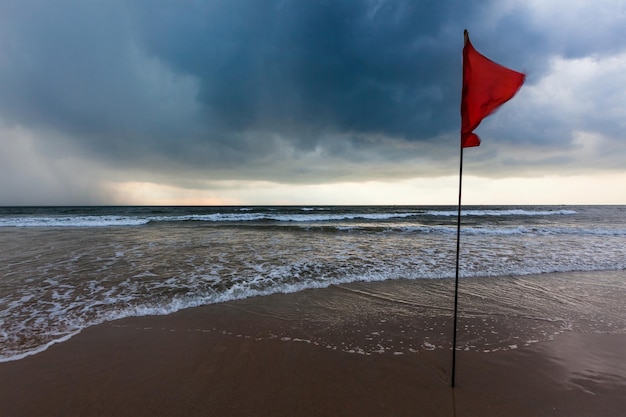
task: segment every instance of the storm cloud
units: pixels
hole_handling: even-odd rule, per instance
[[[463,28],[469,29],[475,47],[493,59],[528,75],[519,96],[481,126],[479,133],[489,147],[468,163],[478,175],[495,177],[556,171],[623,170],[625,117],[626,19],[623,2],[584,2],[480,1],[351,0],[337,1],[280,0],[146,1],[92,1],[64,0],[49,2],[1,0],[0,5],[0,119],[3,146],[15,154],[9,175],[48,178],[54,170],[40,171],[42,163],[21,171],[14,158],[41,158],[52,167],[73,159],[84,181],[97,183],[103,172],[116,172],[128,180],[161,182],[180,185],[202,179],[221,180],[261,180],[288,183],[314,183],[438,176],[453,173],[458,150],[461,53]],[[30,137],[29,152],[13,143]],[[75,191],[89,187],[82,183]]]

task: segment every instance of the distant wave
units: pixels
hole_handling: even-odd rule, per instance
[[[316,208],[310,208],[306,207],[295,213],[282,212],[277,210],[258,212],[248,208],[242,208],[235,212],[211,213],[205,214],[159,215],[93,215],[71,216],[32,216],[4,217],[0,218],[0,227],[102,227],[139,226],[154,222],[179,222],[183,221],[210,222],[229,222],[234,223],[241,222],[268,221],[290,223],[319,223],[335,221],[350,221],[354,220],[375,221],[382,221],[398,219],[415,218],[426,216],[439,216],[448,217],[457,215],[457,210],[439,210],[396,212],[343,212],[324,209],[324,212]],[[462,216],[535,216],[568,215],[576,214],[575,210],[540,210],[512,209],[492,210],[462,210]]]
[[[191,215],[164,217],[153,218],[150,220],[165,221],[193,221],[232,222],[259,221],[298,222],[320,222],[350,220],[385,220],[411,217],[420,215],[419,213],[409,212],[403,213],[350,213],[298,214],[276,213],[220,213],[197,215]]]
[[[146,224],[151,220],[147,218],[124,216],[68,216],[66,217],[18,217],[0,218],[0,227],[100,227],[123,226],[136,226]]]
[[[462,215],[465,216],[537,216],[560,215],[571,215],[576,214],[576,211],[563,209],[559,210],[536,210],[514,209],[507,209],[505,210],[462,210]],[[425,213],[425,214],[433,216],[456,216],[458,212],[455,210],[440,211],[432,210]]]
[[[484,227],[462,226],[461,230],[463,235],[491,235],[495,236],[500,235],[567,235],[612,236],[626,236],[626,229],[588,229],[582,228],[546,227],[542,228],[528,227]],[[381,225],[370,227],[359,225],[357,226],[333,226],[329,229],[346,232],[361,231],[388,233],[425,234],[433,233],[456,234],[456,227],[448,226],[409,226],[385,227]]]
[[[0,218],[0,227],[96,227],[119,226],[135,226],[144,225],[151,222],[174,222],[187,221],[210,222],[240,222],[263,221],[292,222],[320,222],[350,220],[387,220],[397,218],[404,218],[419,215],[415,213],[351,213],[299,214],[261,213],[241,212],[237,213],[225,213],[197,214],[173,216],[78,216],[52,217],[14,217]]]

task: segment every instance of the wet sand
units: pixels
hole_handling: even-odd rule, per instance
[[[493,280],[466,282],[460,303],[467,307],[459,322],[459,345],[455,389],[449,388],[451,364],[449,308],[429,305],[447,285],[440,282],[390,282],[348,285],[285,295],[281,294],[190,309],[166,316],[129,318],[96,326],[39,354],[16,361],[0,363],[0,416],[413,416],[623,416],[626,409],[626,338],[619,308],[602,316],[602,308],[576,316],[570,313],[582,307],[565,298],[541,311],[531,301],[529,310],[511,314],[502,300],[487,303],[481,296],[493,290]],[[610,276],[601,283],[609,301],[623,300],[622,283]],[[547,281],[527,278],[515,284],[525,291]],[[599,291],[597,285],[584,286],[589,276],[578,279],[588,298]],[[544,312],[557,311],[560,318],[547,320]]]

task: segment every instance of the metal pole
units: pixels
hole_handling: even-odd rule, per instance
[[[455,387],[456,348],[457,342],[457,322],[458,300],[459,265],[460,255],[460,241],[461,219],[461,207],[462,185],[463,159],[463,147],[461,143],[460,152],[459,185],[458,205],[457,224],[456,260],[455,279],[454,303],[453,326],[453,336],[452,359],[452,364],[451,387]]]

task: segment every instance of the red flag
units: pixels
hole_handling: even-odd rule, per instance
[[[462,148],[480,146],[480,138],[473,132],[484,118],[491,114],[501,105],[512,98],[521,87],[525,79],[525,75],[502,66],[490,60],[475,50],[469,39],[467,29],[465,33],[465,44],[463,50],[463,83],[461,107],[462,124],[461,129],[461,144]]]

